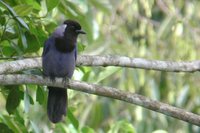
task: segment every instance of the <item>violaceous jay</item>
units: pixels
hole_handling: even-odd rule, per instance
[[[42,59],[43,75],[49,77],[50,77],[51,80],[55,80],[55,77],[70,78],[72,77],[75,67],[77,55],[77,38],[79,34],[85,34],[85,33],[81,28],[80,24],[77,22],[73,20],[65,20],[63,24],[56,28],[52,35],[45,41],[42,57]],[[50,121],[54,123],[60,122],[62,120],[63,116],[66,116],[67,100],[67,89],[56,87],[48,86],[48,90],[49,90],[48,94],[47,109],[48,116]]]

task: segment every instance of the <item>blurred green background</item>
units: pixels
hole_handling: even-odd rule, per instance
[[[57,26],[62,23],[65,19],[74,19],[81,23],[83,29],[87,32],[87,36],[80,36],[78,42],[79,55],[83,54],[92,55],[119,55],[149,59],[181,61],[196,60],[200,57],[200,19],[200,1],[196,0],[100,0],[4,0],[0,2],[0,57],[2,62],[32,57],[36,57],[41,56],[44,42]],[[133,105],[116,100],[111,99],[69,90],[69,110],[65,122],[53,125],[48,120],[46,112],[47,89],[43,86],[29,85],[22,85],[18,86],[1,86],[0,91],[0,132],[26,133],[27,132],[36,133],[49,132],[53,130],[57,133],[65,132],[70,133],[102,133],[106,132],[111,133],[200,133],[200,128],[182,121]],[[72,78],[91,83],[97,83],[101,85],[115,87],[125,91],[134,92],[156,100],[170,104],[184,109],[193,113],[200,114],[200,75],[198,72],[194,73],[172,73],[125,68],[113,67],[78,67]],[[26,74],[41,74],[41,71],[33,69],[20,72]]]

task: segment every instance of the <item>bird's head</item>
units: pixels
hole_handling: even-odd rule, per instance
[[[79,23],[73,20],[66,20],[66,22],[65,20],[63,24],[67,26],[66,27],[65,32],[71,32],[69,33],[77,35],[80,34],[86,34],[82,29],[81,31],[81,27]]]
[[[55,44],[57,49],[60,51],[64,52],[73,50],[75,48],[78,35],[81,34],[86,34],[81,28],[80,24],[77,22],[73,20],[66,20],[62,25],[58,26],[54,32],[53,31],[53,35],[55,38],[56,42]]]
[[[76,39],[78,35],[81,34],[86,34],[81,28],[80,24],[77,22],[73,20],[65,20],[63,24],[56,28],[56,29],[53,34],[55,37],[60,37],[58,38],[62,37],[73,38],[75,37]]]

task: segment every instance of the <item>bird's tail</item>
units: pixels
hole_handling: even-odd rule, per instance
[[[51,122],[56,123],[62,120],[64,114],[64,116],[66,116],[67,100],[67,89],[55,87],[49,87],[48,85],[49,92],[48,97],[47,108],[48,116]]]

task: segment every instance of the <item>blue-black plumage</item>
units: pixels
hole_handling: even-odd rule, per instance
[[[79,23],[75,21],[71,20],[66,20],[61,26],[57,27],[55,31],[53,33],[47,40],[44,45],[44,47],[42,57],[42,62],[43,72],[44,76],[48,76],[49,77],[53,80],[56,78],[54,77],[71,78],[72,76],[75,68],[77,53],[77,48],[76,44],[78,35],[81,34],[85,34],[85,32],[81,30],[81,27]],[[67,89],[55,87],[48,86],[49,91],[47,105],[47,111],[49,119],[54,123],[56,123],[62,120],[63,116],[67,115],[66,114],[67,102]]]

